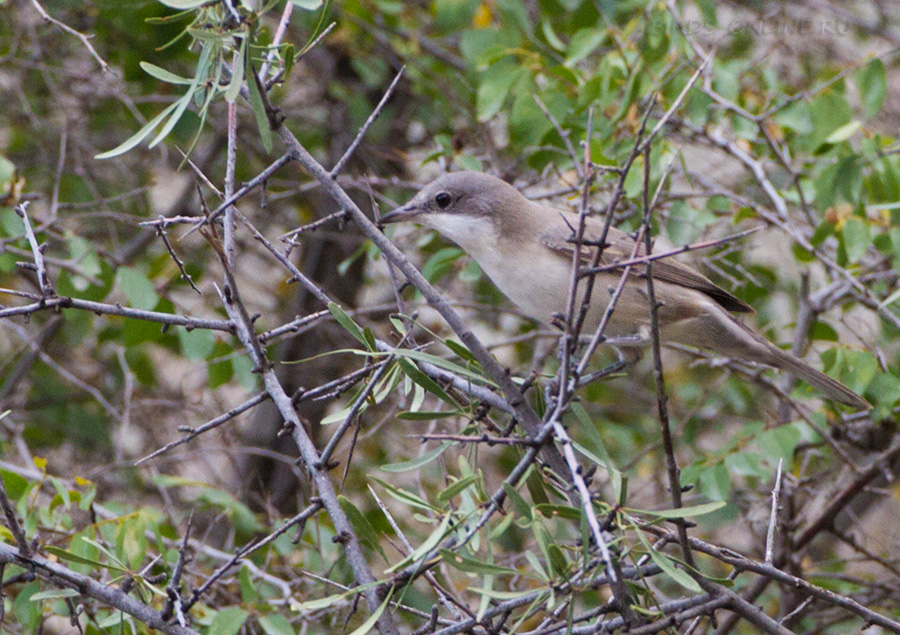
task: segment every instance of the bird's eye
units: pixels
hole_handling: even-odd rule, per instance
[[[452,201],[452,197],[447,191],[443,191],[438,193],[435,197],[435,201],[437,205],[441,208],[446,208]]]

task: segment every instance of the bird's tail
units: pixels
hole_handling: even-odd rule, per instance
[[[666,328],[671,340],[734,357],[775,367],[797,377],[823,393],[829,399],[861,410],[873,407],[867,401],[836,380],[815,369],[791,354],[779,348],[740,322],[725,310],[715,307],[698,319],[672,323]]]
[[[799,359],[766,341],[769,356],[769,360],[760,360],[784,371],[804,381],[821,392],[828,398],[860,410],[872,408],[871,404],[838,381],[815,369]]]

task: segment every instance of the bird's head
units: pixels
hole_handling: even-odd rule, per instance
[[[464,171],[444,175],[427,185],[406,204],[393,210],[381,218],[381,223],[385,224],[412,220],[437,230],[464,248],[479,236],[483,237],[500,232],[506,216],[516,215],[522,212],[527,201],[515,188],[499,178],[480,172]]]

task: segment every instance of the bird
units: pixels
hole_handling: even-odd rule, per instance
[[[471,256],[491,280],[523,313],[548,326],[566,310],[572,275],[573,252],[581,215],[530,200],[508,182],[484,172],[462,171],[445,174],[423,187],[410,201],[380,217],[381,225],[411,220],[439,232]],[[803,380],[832,400],[862,411],[872,406],[854,391],[773,344],[734,317],[733,313],[754,313],[753,308],[689,266],[668,256],[654,261],[651,267],[661,343],[678,343],[729,357],[774,367]],[[649,342],[651,315],[644,262],[634,265],[603,333],[612,340]],[[616,268],[595,273],[595,284],[583,326],[585,332],[593,332],[600,323],[623,271]],[[643,244],[638,246],[630,235],[610,225],[601,256],[600,268],[647,254]],[[605,221],[586,215],[580,254],[583,265],[593,265]],[[580,306],[585,285],[580,283],[576,306]]]

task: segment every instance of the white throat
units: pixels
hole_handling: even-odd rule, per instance
[[[496,253],[497,244],[499,237],[496,227],[490,218],[484,217],[465,216],[454,214],[430,213],[422,217],[422,223],[438,231],[447,238],[454,242],[479,262],[484,258]]]

